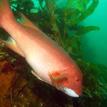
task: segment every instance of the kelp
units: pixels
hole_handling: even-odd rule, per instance
[[[107,92],[106,94],[107,86],[107,81],[106,77],[107,73],[107,67],[101,65],[86,61],[83,57],[82,49],[81,44],[81,38],[90,31],[99,30],[99,27],[91,25],[92,26],[85,26],[83,23],[85,19],[93,13],[97,6],[99,2],[99,0],[67,0],[63,1],[59,0],[36,0],[37,4],[34,5],[32,1],[30,0],[10,0],[11,7],[14,13],[17,20],[17,21],[21,21],[21,17],[20,13],[22,13],[26,15],[31,21],[50,37],[53,39],[66,50],[69,54],[76,62],[80,68],[83,73],[83,93],[81,97],[75,100],[73,100],[74,107],[76,106],[83,107],[101,107],[107,100]],[[44,87],[40,87],[44,90],[48,90],[47,91],[45,92],[51,94],[49,95],[45,94],[49,96],[52,94],[48,91],[51,88],[43,86]],[[51,99],[52,100],[58,97],[55,93],[57,92],[54,89]],[[70,107],[69,102],[67,106],[66,101],[65,100],[65,105],[55,105],[55,107],[59,106],[64,107]],[[49,100],[46,100],[47,104],[48,105],[43,106],[43,107],[47,106],[52,107],[52,103],[48,103]],[[2,29],[0,35],[0,36],[5,37],[2,35],[7,35]],[[44,95],[37,91],[37,92],[41,98],[44,98]],[[32,80],[30,76],[29,78],[30,83],[32,83]],[[9,57],[11,61],[12,59],[11,53]],[[17,60],[18,62],[19,58],[13,58]],[[18,64],[14,64],[15,67]],[[2,57],[6,57],[5,55]],[[15,61],[11,62],[14,63],[14,62]],[[32,85],[29,86],[32,87]],[[46,98],[49,99],[49,97]],[[13,56],[15,55],[14,53]]]

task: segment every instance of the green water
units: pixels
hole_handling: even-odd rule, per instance
[[[107,0],[100,0],[99,3],[99,4],[94,13],[86,19],[84,23],[87,25],[95,25],[100,27],[100,30],[98,31],[94,31],[87,34],[83,39],[83,46],[84,50],[83,48],[85,54],[85,58],[89,60],[93,61],[97,63],[103,64],[107,66],[107,45],[106,47],[107,39],[107,12],[106,14],[107,8]]]
[[[101,29],[98,31],[94,31],[89,33],[85,36],[83,37],[82,48],[83,46],[84,57],[85,59],[96,63],[106,65],[107,67],[107,45],[106,47],[107,39],[107,15],[106,10],[107,12],[107,5],[106,7],[107,1],[107,0],[99,0],[99,3],[94,13],[91,15],[86,19],[85,18],[84,25],[94,25],[99,27]],[[60,0],[58,0],[58,4],[61,4],[62,7],[66,2],[68,0],[63,0],[63,2]],[[40,7],[39,6],[38,0],[33,0],[33,3],[34,1],[36,7]]]

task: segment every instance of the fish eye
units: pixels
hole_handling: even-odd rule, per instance
[[[80,80],[77,76],[75,79],[78,83]]]

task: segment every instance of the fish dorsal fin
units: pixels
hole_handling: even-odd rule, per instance
[[[35,29],[36,29],[36,27],[25,15],[21,13],[21,24],[27,27],[29,27]]]

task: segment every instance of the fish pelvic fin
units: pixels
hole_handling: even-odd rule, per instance
[[[31,73],[35,76],[40,80],[43,81],[41,78],[42,77],[39,77],[37,73],[35,71],[31,70]]]

